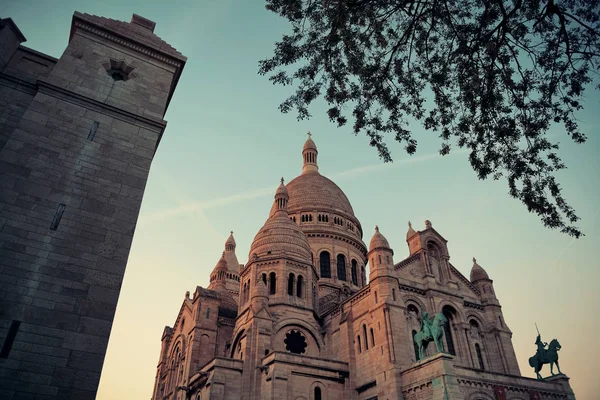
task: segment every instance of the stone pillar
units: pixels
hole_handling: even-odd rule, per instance
[[[573,391],[569,383],[569,377],[563,374],[562,374],[557,375],[546,378],[546,382],[551,382],[555,384],[559,384],[562,388],[564,393],[568,394],[567,395],[566,399],[569,400],[575,400],[575,396]]]

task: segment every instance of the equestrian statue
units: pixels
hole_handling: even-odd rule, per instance
[[[558,361],[558,352],[561,348],[561,346],[557,339],[552,340],[549,345],[541,340],[541,335],[538,333],[535,344],[537,345],[537,350],[535,355],[529,358],[529,363],[531,367],[533,367],[537,377],[537,379],[543,380],[542,376],[539,373],[544,364],[550,364],[551,373],[554,377],[553,364],[556,364],[559,374],[563,374],[561,373]],[[546,344],[549,347],[546,349]]]
[[[421,324],[421,328],[419,332],[415,334],[414,339],[415,344],[418,346],[419,360],[425,359],[425,352],[428,345],[432,340],[435,344],[437,352],[444,352],[444,348],[442,338],[444,333],[443,331],[443,327],[447,320],[442,313],[435,314],[434,318],[430,319],[427,312],[422,309],[419,317]]]

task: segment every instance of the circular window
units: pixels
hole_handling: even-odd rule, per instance
[[[300,331],[296,330],[292,330],[286,333],[286,338],[283,340],[286,345],[286,350],[292,353],[299,354],[304,354],[307,346],[306,339]]]

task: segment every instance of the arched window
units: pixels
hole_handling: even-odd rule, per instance
[[[266,286],[267,283],[267,276],[264,272],[262,275],[262,280]]]
[[[364,287],[366,284],[366,277],[365,268],[363,265],[361,268],[361,276],[362,286]]]
[[[485,370],[484,366],[483,359],[480,347],[481,346],[477,343],[476,342],[475,347],[479,363],[480,368],[481,370]]]
[[[271,295],[276,293],[276,276],[275,272],[271,272],[269,276],[269,294],[271,294]]]
[[[321,278],[331,278],[330,254],[326,251],[324,251],[320,253],[320,272]]]
[[[378,255],[378,260],[379,264],[382,264],[382,260],[381,255]]]
[[[351,273],[352,283],[357,286],[358,286],[358,282],[357,265],[357,261],[353,259],[351,262]]]
[[[356,336],[356,341],[358,344],[358,352],[361,353],[362,353],[362,344],[360,342],[360,335]]]
[[[375,304],[376,303],[378,303],[378,294],[376,290],[374,293]]]
[[[320,387],[315,387],[314,390],[314,400],[322,400],[322,396],[321,389]]]
[[[303,296],[303,278],[302,276],[298,276],[297,281],[297,289],[296,296],[302,298]]]
[[[392,295],[393,301],[396,301],[396,293],[394,287],[392,290]]]
[[[417,361],[419,361],[419,351],[418,346],[414,339],[417,332],[416,330],[413,330],[412,333],[413,347],[414,345],[415,359]]]
[[[444,306],[442,310],[443,315],[446,317],[446,322],[444,325],[444,332],[446,340],[448,353],[453,354],[451,355],[456,355],[451,329],[452,323],[454,319],[456,312],[452,307],[448,306]]]
[[[288,283],[288,295],[292,296],[294,295],[295,277],[293,273],[291,273],[289,274]]]
[[[365,351],[368,350],[368,340],[366,326],[367,325],[363,324],[363,331],[364,343]]]
[[[348,280],[347,279],[346,274],[346,260],[344,255],[340,253],[337,257],[337,271],[338,279],[344,281]]]
[[[210,317],[210,308],[207,308],[206,315],[206,319],[209,319]]]
[[[372,328],[370,328],[371,344],[372,347],[376,346],[375,345],[374,337],[374,333]]]

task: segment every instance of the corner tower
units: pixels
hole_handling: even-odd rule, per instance
[[[220,260],[218,262],[210,276],[210,283],[208,287],[209,290],[221,291],[226,292],[235,299],[236,303],[238,301],[240,284],[239,269],[239,264],[235,252],[236,245],[232,231],[225,244],[225,249]]]
[[[312,260],[319,275],[320,312],[324,311],[326,306],[333,306],[367,284],[365,269],[367,258],[367,249],[362,239],[363,234],[360,222],[355,216],[351,204],[342,190],[333,181],[320,174],[317,161],[318,151],[310,133],[302,149],[303,165],[301,174],[286,185],[289,195],[288,213],[291,220],[295,222],[306,235],[311,248]]]
[[[0,125],[0,178],[3,193],[0,206],[6,214],[2,221],[5,246],[0,255],[0,280],[10,283],[12,290],[4,295],[0,313],[0,326],[10,329],[12,352],[5,354],[9,362],[0,364],[0,375],[8,377],[3,394],[9,398],[42,397],[46,399],[95,399],[119,294],[151,164],[167,123],[163,119],[187,59],[154,33],[156,23],[134,14],[130,23],[74,12],[67,48],[58,60],[39,54],[16,43],[14,34],[7,39],[5,23],[0,23],[0,48],[15,52],[0,73],[0,80],[32,97],[27,103],[21,95],[7,95],[4,89],[0,90],[0,100],[13,104],[23,100],[24,108],[15,114],[16,119]],[[32,384],[12,381],[26,371]],[[35,368],[29,363],[20,360],[35,360]],[[0,65],[6,64],[6,58],[0,56]]]

